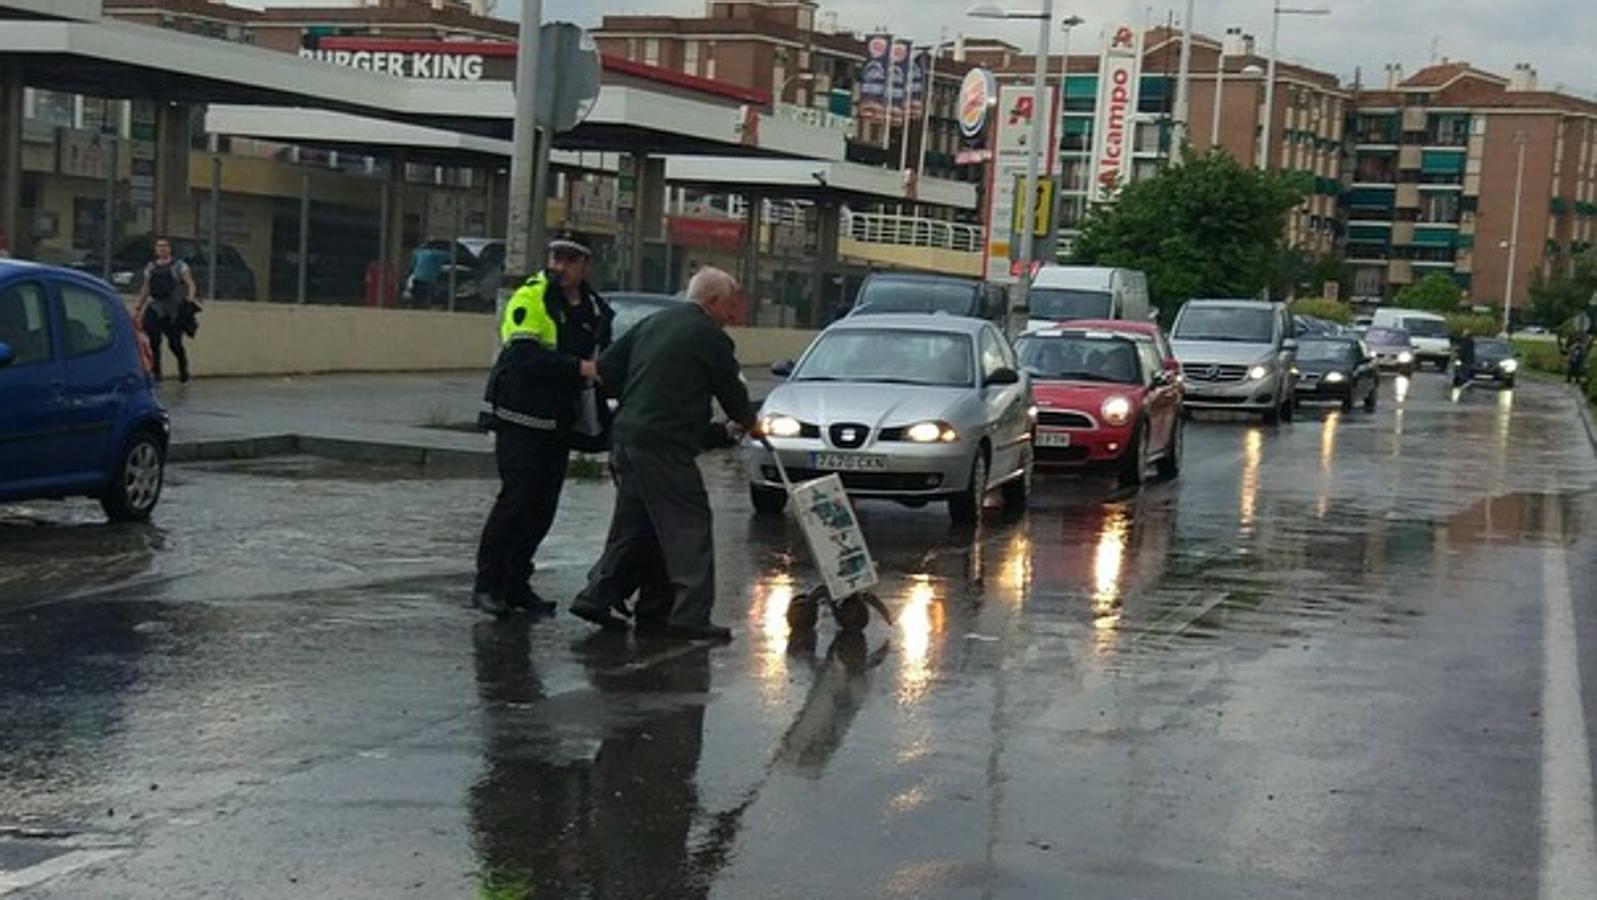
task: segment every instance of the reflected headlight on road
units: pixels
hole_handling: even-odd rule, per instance
[[[954,442],[958,436],[956,431],[947,422],[929,421],[916,424],[906,429],[904,433],[907,440],[918,443]]]
[[[1251,380],[1262,380],[1268,377],[1271,373],[1270,367],[1263,365],[1256,365],[1249,370],[1248,375]]]
[[[1514,359],[1505,359],[1499,364],[1504,372],[1511,374],[1517,371],[1518,367],[1518,361]]]
[[[786,438],[797,437],[802,431],[802,425],[798,420],[790,416],[777,415],[767,417],[762,420],[761,427],[764,434],[768,436]]]
[[[1404,350],[1398,353],[1396,359],[1399,364],[1410,364],[1415,360],[1412,352]]]
[[[1346,380],[1346,376],[1340,372],[1333,371],[1327,374],[1324,379],[1326,383],[1333,384],[1338,384],[1343,382]]]
[[[1108,398],[1103,402],[1101,410],[1104,421],[1108,424],[1114,426],[1122,426],[1129,421],[1132,411],[1132,403],[1127,397],[1116,395]]]

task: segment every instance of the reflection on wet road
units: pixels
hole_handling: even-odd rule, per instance
[[[722,618],[739,626],[730,649],[593,635],[568,618],[534,624],[481,622],[461,606],[473,539],[491,488],[482,482],[360,478],[314,466],[180,469],[158,529],[107,529],[83,507],[0,510],[0,887],[12,876],[32,896],[946,897],[1533,896],[1540,881],[1543,560],[1591,556],[1593,455],[1563,396],[1541,386],[1453,393],[1439,376],[1390,383],[1376,413],[1309,410],[1289,427],[1201,419],[1190,424],[1182,478],[1129,493],[1095,477],[1041,478],[1029,516],[1008,519],[994,509],[978,530],[951,529],[942,510],[860,506],[894,620],[846,637],[824,616],[816,634],[793,633],[786,609],[814,580],[795,526],[750,518],[734,458],[705,460],[718,516]],[[574,593],[602,533],[609,489],[574,483],[538,579],[552,597]]]

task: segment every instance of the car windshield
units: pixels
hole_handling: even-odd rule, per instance
[[[1142,379],[1136,347],[1131,341],[1124,339],[1078,336],[1026,337],[1017,342],[1016,348],[1021,367],[1039,379],[1085,381],[1121,384],[1140,384]]]
[[[1432,338],[1445,338],[1449,336],[1446,322],[1443,320],[1415,317],[1403,319],[1403,329],[1413,337]]]
[[[856,304],[856,312],[866,314],[907,313],[944,313],[960,316],[969,316],[975,313],[976,288],[974,284],[954,281],[920,280],[890,280],[878,279],[870,282],[864,287]]]
[[[1354,363],[1357,359],[1357,353],[1353,344],[1345,341],[1302,340],[1297,355],[1298,362]]]
[[[1411,343],[1410,335],[1407,331],[1384,328],[1372,328],[1367,332],[1366,337],[1370,344],[1380,347],[1408,347]]]
[[[1033,287],[1029,293],[1030,318],[1051,321],[1067,321],[1087,319],[1106,319],[1112,316],[1112,296],[1104,291]]]
[[[615,318],[612,326],[614,339],[619,339],[640,322],[654,314],[668,308],[678,301],[667,297],[612,295],[607,299],[615,313]]]
[[[1487,340],[1477,339],[1475,343],[1475,353],[1478,360],[1497,361],[1512,357],[1512,351],[1508,343],[1500,340],[1492,339]]]
[[[1275,313],[1272,309],[1234,306],[1189,306],[1181,316],[1173,336],[1177,340],[1230,342],[1260,344],[1273,343],[1275,336]]]
[[[846,329],[823,334],[794,375],[793,381],[834,381],[970,387],[974,379],[970,338],[966,335],[928,331]]]

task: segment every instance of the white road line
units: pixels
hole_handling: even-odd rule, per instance
[[[33,866],[12,872],[0,871],[0,896],[38,885],[50,880],[90,866],[104,862],[124,854],[126,850],[79,850],[66,853]]]
[[[1542,710],[1543,727],[1541,808],[1542,822],[1540,897],[1544,900],[1588,900],[1597,894],[1597,825],[1594,821],[1591,758],[1583,704],[1575,620],[1569,584],[1566,550],[1559,546],[1544,550],[1544,672]]]

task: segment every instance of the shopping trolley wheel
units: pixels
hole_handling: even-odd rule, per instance
[[[841,631],[855,633],[864,631],[870,620],[870,608],[858,595],[851,595],[833,606],[833,616]]]
[[[787,621],[791,629],[798,631],[813,631],[817,625],[818,615],[818,605],[813,595],[805,592],[794,597],[789,604],[786,615]]]

